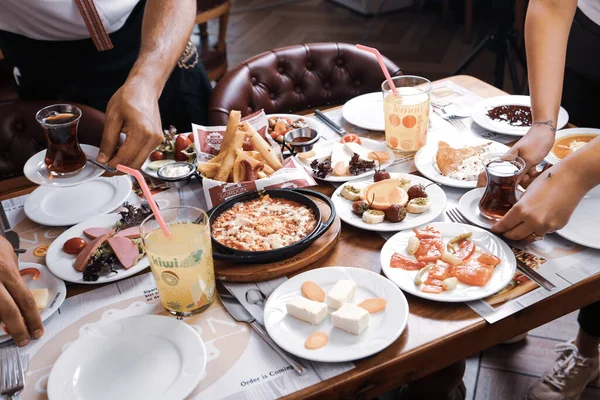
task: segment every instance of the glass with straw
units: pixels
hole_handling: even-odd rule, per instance
[[[162,306],[173,315],[182,316],[190,316],[208,309],[215,299],[215,282],[209,219],[205,212],[195,207],[181,206],[160,210],[153,199],[145,181],[138,171],[119,165],[116,169],[133,175],[137,179],[153,211],[153,215],[147,217],[140,226],[140,233],[156,283]]]

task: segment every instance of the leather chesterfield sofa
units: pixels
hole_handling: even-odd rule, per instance
[[[213,125],[226,125],[230,109],[240,110],[244,116],[262,108],[267,113],[291,113],[316,107],[339,104],[361,94],[380,91],[384,76],[375,57],[371,54],[357,49],[354,45],[342,43],[314,43],[287,47],[266,52],[249,59],[230,71],[221,79],[212,92],[209,108],[209,123]],[[387,68],[392,76],[402,75],[400,68],[388,59],[384,57]]]
[[[36,112],[47,105],[58,103],[54,101],[25,101],[17,100],[0,104],[0,180],[16,177],[23,175],[23,166],[30,157],[47,147],[44,131],[35,119]],[[101,140],[105,117],[104,113],[87,106],[76,104],[82,111],[82,117],[79,124],[78,136],[81,143],[99,146]]]

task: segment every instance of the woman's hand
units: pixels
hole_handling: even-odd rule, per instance
[[[532,182],[526,191],[519,200],[503,218],[492,227],[492,232],[502,234],[505,238],[513,240],[521,240],[526,239],[531,241],[562,228],[566,225],[575,209],[588,190],[575,179],[573,174],[561,166],[557,165],[540,174],[538,178]]]
[[[535,122],[528,132],[510,149],[508,153],[516,155],[523,159],[526,164],[525,168],[520,178],[520,184],[526,187],[541,173],[536,170],[537,165],[541,163],[553,147],[555,140],[555,129],[550,121]]]
[[[0,236],[0,319],[5,325],[8,332],[13,338],[18,346],[24,346],[28,344],[30,337],[37,339],[43,335],[43,326],[40,315],[34,299],[19,273],[17,258],[10,243],[4,237]]]

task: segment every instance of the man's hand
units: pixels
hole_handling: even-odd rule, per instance
[[[158,102],[158,96],[154,87],[149,86],[140,80],[129,80],[114,94],[107,106],[106,121],[103,132],[103,136],[97,161],[114,166],[121,164],[137,169],[141,167],[149,155],[163,140]],[[121,131],[126,135],[126,140],[117,150]]]
[[[535,180],[531,184],[519,200],[502,219],[492,227],[492,232],[502,234],[505,238],[513,240],[526,240],[531,241],[538,237],[542,237],[546,234],[560,229],[566,225],[578,204],[584,196],[588,189],[582,187],[566,169],[561,170],[555,166],[544,172]]]
[[[8,332],[13,338],[18,346],[24,346],[28,344],[30,337],[37,339],[42,336],[44,330],[41,318],[34,299],[19,273],[17,256],[14,253],[12,246],[4,237],[0,236],[0,319],[5,325]]]

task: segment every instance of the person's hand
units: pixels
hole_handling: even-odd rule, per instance
[[[524,187],[528,187],[532,182],[536,178],[544,171],[550,167],[548,165],[540,171],[536,170],[537,165],[541,163],[553,147],[555,140],[555,130],[551,125],[547,125],[543,123],[539,123],[533,125],[529,130],[526,135],[521,138],[507,153],[517,155],[525,161],[525,169],[521,174],[518,183]],[[486,186],[487,178],[484,170],[479,176],[477,184],[478,187]]]
[[[158,97],[153,88],[146,85],[142,82],[132,82],[128,80],[113,96],[108,104],[106,114],[106,121],[103,132],[103,136],[97,161],[103,163],[108,163],[111,167],[121,164],[137,169],[141,167],[149,155],[163,140],[160,115],[158,105]],[[121,131],[126,135],[125,142],[118,148]]]
[[[37,339],[43,335],[44,330],[41,318],[34,299],[19,273],[18,265],[18,261],[12,246],[4,237],[0,236],[0,319],[5,325],[8,332],[13,338],[18,346],[24,346],[28,344],[30,337]]]
[[[531,241],[540,239],[546,234],[560,229],[565,226],[578,204],[587,192],[574,178],[572,174],[564,173],[554,166],[543,173],[531,183],[527,190],[503,218],[492,227],[492,232],[499,234],[510,240],[524,240]]]

